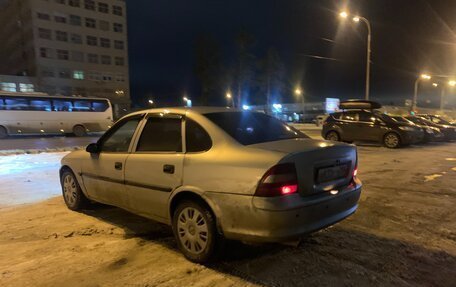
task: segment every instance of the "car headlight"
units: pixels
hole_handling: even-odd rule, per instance
[[[401,130],[408,131],[414,131],[416,130],[412,127],[406,126],[401,126],[399,127]]]

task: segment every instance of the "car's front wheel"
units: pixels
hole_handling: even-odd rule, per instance
[[[400,145],[401,144],[399,136],[395,133],[389,133],[384,136],[384,141],[383,139],[384,145],[388,148],[398,148]]]
[[[326,138],[325,138],[326,140],[335,141],[340,141],[340,137],[338,133],[335,131],[331,131],[326,134]]]
[[[76,211],[84,208],[88,205],[89,201],[85,196],[82,191],[73,172],[67,169],[62,173],[61,180],[62,192],[65,203],[69,209]]]
[[[200,263],[207,262],[214,258],[217,247],[218,236],[216,228],[215,218],[208,208],[202,204],[193,201],[187,200],[180,203],[175,210],[173,218],[173,231],[179,248],[186,258],[193,262]]]

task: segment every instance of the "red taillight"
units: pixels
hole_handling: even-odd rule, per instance
[[[255,196],[266,197],[272,197],[293,194],[298,192],[298,185],[295,165],[292,163],[288,163],[286,164],[281,164],[274,166],[268,170],[262,178],[259,183],[256,191]]]

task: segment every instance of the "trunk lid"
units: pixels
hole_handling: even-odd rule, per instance
[[[346,144],[327,141],[298,138],[294,139],[269,142],[252,145],[249,147],[279,152],[285,154],[278,164],[291,162],[295,164],[298,180],[298,191],[302,196],[306,196],[339,189],[350,184],[357,161],[357,151],[355,146]]]

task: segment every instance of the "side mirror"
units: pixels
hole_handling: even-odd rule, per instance
[[[100,151],[100,146],[96,143],[92,143],[90,144],[86,147],[86,151],[92,154],[98,154]]]

